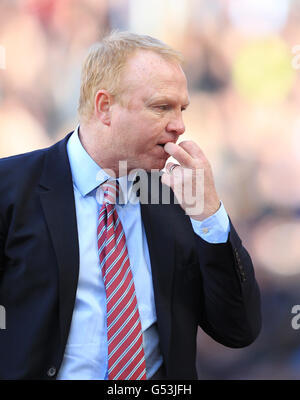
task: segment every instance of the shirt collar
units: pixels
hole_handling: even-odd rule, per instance
[[[112,178],[91,158],[82,145],[79,138],[79,126],[78,126],[69,139],[67,145],[67,150],[74,184],[84,198],[85,196],[98,187],[107,180]],[[135,196],[132,190],[133,176],[129,180],[127,175],[118,178],[120,187],[124,196],[123,201],[125,205],[130,197],[131,200],[133,195],[135,198]]]

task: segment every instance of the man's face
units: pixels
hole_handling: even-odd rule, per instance
[[[179,136],[184,133],[185,127],[182,118],[182,112],[189,104],[186,78],[179,64],[167,61],[157,54],[149,51],[139,51],[129,59],[125,68],[121,85],[124,89],[121,105],[119,102],[114,103],[111,109],[111,138],[118,160],[127,160],[129,170],[140,168],[147,170],[163,168],[169,155],[163,150],[163,145],[168,142],[176,142]]]

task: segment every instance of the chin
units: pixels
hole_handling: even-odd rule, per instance
[[[162,170],[165,166],[166,162],[169,157],[169,155],[161,157],[149,157],[135,161],[132,166],[137,169],[143,169],[147,171],[148,172],[155,169],[156,170]]]
[[[150,165],[150,162],[148,168],[144,168],[148,171],[152,170],[150,169],[162,170],[164,167],[166,163],[166,160],[162,159],[151,163]]]

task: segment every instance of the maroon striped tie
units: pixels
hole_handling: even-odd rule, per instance
[[[115,205],[119,190],[119,186],[117,181],[109,181],[101,186],[104,192],[104,200],[100,211],[97,231],[98,239],[98,250],[100,262],[106,293],[107,315],[108,364],[108,379],[131,380],[137,380],[146,379],[146,369],[141,325],[136,296],[134,283],[129,260],[124,231],[116,210]]]

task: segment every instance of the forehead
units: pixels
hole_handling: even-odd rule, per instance
[[[176,62],[167,60],[158,54],[151,51],[140,50],[130,57],[125,66],[123,74],[123,82],[124,88],[130,92],[139,92],[145,96],[149,96],[165,94],[170,96],[174,95],[182,97],[183,101],[187,101],[188,94],[187,91],[187,83],[185,75],[180,65]]]

